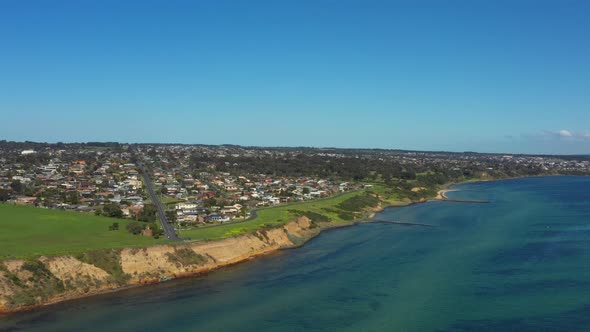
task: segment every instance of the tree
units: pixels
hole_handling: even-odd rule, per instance
[[[113,224],[109,226],[109,231],[112,231],[119,230],[119,224],[118,222],[114,222]]]
[[[205,200],[204,199],[203,205],[207,207],[216,206],[217,202],[215,198],[212,197]]]
[[[138,215],[137,220],[147,222],[152,222],[156,220],[157,209],[155,205],[151,204],[145,204],[143,209],[142,209]]]
[[[24,185],[18,180],[14,180],[10,185],[11,189],[18,194],[22,194],[24,191]]]
[[[108,203],[103,206],[103,211],[102,213],[104,216],[116,218],[120,218],[124,215],[118,204],[114,203]]]
[[[10,199],[10,195],[7,190],[3,189],[0,189],[0,202],[4,202]]]
[[[163,230],[159,228],[157,224],[155,223],[151,223],[149,226],[152,231],[152,234],[153,238],[157,239],[162,235],[164,234]]]
[[[248,211],[247,207],[242,207],[239,212],[239,216],[244,217],[242,218],[246,218],[246,217],[248,213]]]
[[[410,169],[406,170],[404,170],[401,175],[401,178],[405,180],[412,180],[416,179],[416,174],[414,170]]]
[[[157,228],[152,231],[153,233],[153,235],[152,235],[154,239],[159,239],[164,233],[163,229]]]
[[[33,188],[29,187],[25,187],[24,194],[25,196],[29,196],[30,197],[35,195],[35,192]]]
[[[177,215],[175,211],[166,211],[166,218],[167,218],[169,222],[175,222],[177,219]]]
[[[80,197],[78,192],[74,191],[75,192],[71,192],[67,195],[67,199],[66,201],[70,204],[79,204],[80,202]]]
[[[144,227],[143,225],[138,222],[134,221],[135,222],[130,222],[126,227],[127,231],[135,235],[137,235],[141,233],[143,231]]]

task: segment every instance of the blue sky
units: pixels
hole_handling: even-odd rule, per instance
[[[282,146],[372,147],[429,150],[544,153],[590,153],[590,26],[588,1],[323,1],[58,1],[2,0],[0,6],[0,139],[58,142],[87,141],[164,142]]]

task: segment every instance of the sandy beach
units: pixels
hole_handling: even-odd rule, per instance
[[[445,200],[449,199],[446,195],[447,192],[450,192],[457,191],[457,189],[444,189],[437,192],[437,197],[436,195],[435,199],[440,200]]]

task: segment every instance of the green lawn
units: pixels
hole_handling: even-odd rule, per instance
[[[193,240],[211,240],[232,237],[251,232],[266,226],[270,227],[284,224],[298,216],[291,210],[295,210],[304,212],[308,211],[321,214],[330,218],[335,223],[349,222],[351,220],[344,220],[339,216],[339,212],[344,212],[336,206],[344,201],[352,197],[365,194],[365,191],[356,191],[343,194],[335,197],[304,202],[301,202],[257,210],[257,218],[243,223],[231,224],[215,227],[181,231],[180,236],[184,238],[190,238]],[[332,211],[326,211],[327,208]]]
[[[48,209],[0,204],[0,260],[14,257],[19,258],[33,257],[43,255],[54,255],[78,253],[96,249],[141,246],[147,246],[162,243],[166,240],[156,240],[150,237],[135,236],[125,231],[125,226],[130,221],[96,216],[77,212],[70,212]],[[117,231],[109,231],[107,227],[114,222],[119,222],[121,228]]]

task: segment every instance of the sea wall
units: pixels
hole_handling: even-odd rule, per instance
[[[175,245],[162,245],[144,248],[135,248],[104,250],[74,256],[42,257],[35,260],[13,260],[0,262],[0,312],[12,312],[63,301],[126,288],[141,284],[159,282],[167,279],[204,273],[225,266],[236,263],[280,249],[298,246],[320,233],[321,228],[306,217],[299,217],[279,228],[258,230],[254,233],[216,241],[187,243]]]

